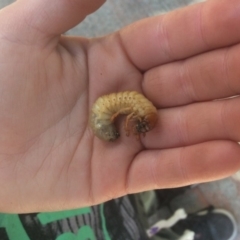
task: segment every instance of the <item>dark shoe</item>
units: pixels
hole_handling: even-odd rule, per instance
[[[237,225],[235,220],[232,214],[226,210],[220,209],[215,209],[212,207],[205,209],[193,214],[188,214],[187,218],[179,221],[176,225],[172,228],[176,233],[181,234],[187,229],[192,231],[195,233],[194,240],[235,240],[237,233]]]

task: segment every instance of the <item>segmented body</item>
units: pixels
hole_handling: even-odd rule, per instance
[[[90,124],[93,131],[95,135],[101,139],[108,141],[113,141],[119,137],[120,135],[114,124],[114,121],[118,115],[123,114],[127,115],[125,122],[125,129],[127,136],[132,131],[138,138],[140,134],[146,135],[144,134],[149,131],[156,125],[157,119],[157,111],[154,105],[147,99],[141,94],[135,91],[126,91],[124,92],[114,93],[107,95],[105,95],[97,99],[92,108],[90,116]]]

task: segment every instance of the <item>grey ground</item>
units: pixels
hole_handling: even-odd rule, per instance
[[[89,15],[82,23],[69,31],[68,33],[72,35],[79,35],[87,37],[92,37],[104,35],[117,30],[137,20],[164,12],[172,10],[176,8],[182,7],[194,2],[197,2],[197,0],[137,0],[108,0],[100,9],[93,14]],[[0,9],[14,2],[13,0],[0,0]]]

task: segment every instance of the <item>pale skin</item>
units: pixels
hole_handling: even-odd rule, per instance
[[[182,186],[200,182],[206,182],[229,176],[240,168],[240,149],[237,143],[240,139],[240,101],[239,97],[218,101],[211,100],[234,96],[240,92],[240,33],[239,29],[240,13],[240,0],[211,0],[160,16],[149,18],[133,24],[111,35],[101,38],[89,40],[84,38],[60,36],[64,32],[81,22],[87,14],[91,13],[103,4],[103,0],[80,0],[76,1],[62,0],[20,0],[0,11],[0,178],[0,212],[31,212],[70,209],[96,204],[131,193],[149,190]],[[122,126],[121,136],[115,143],[103,142],[94,136],[88,125],[89,112],[94,101],[101,95],[113,92],[126,90],[142,92],[158,109],[159,121],[156,127],[138,142],[133,136],[126,137]]]

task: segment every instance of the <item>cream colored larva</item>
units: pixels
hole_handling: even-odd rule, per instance
[[[100,97],[96,101],[93,106],[90,115],[90,124],[93,131],[96,136],[101,139],[107,141],[114,141],[120,136],[119,132],[114,124],[115,119],[120,115],[123,114],[127,115],[124,126],[125,131],[128,137],[131,131],[135,134],[138,139],[140,134],[146,135],[144,134],[152,129],[153,129],[156,124],[157,120],[157,110],[153,104],[141,94],[135,91],[126,91],[124,92],[114,93]]]

